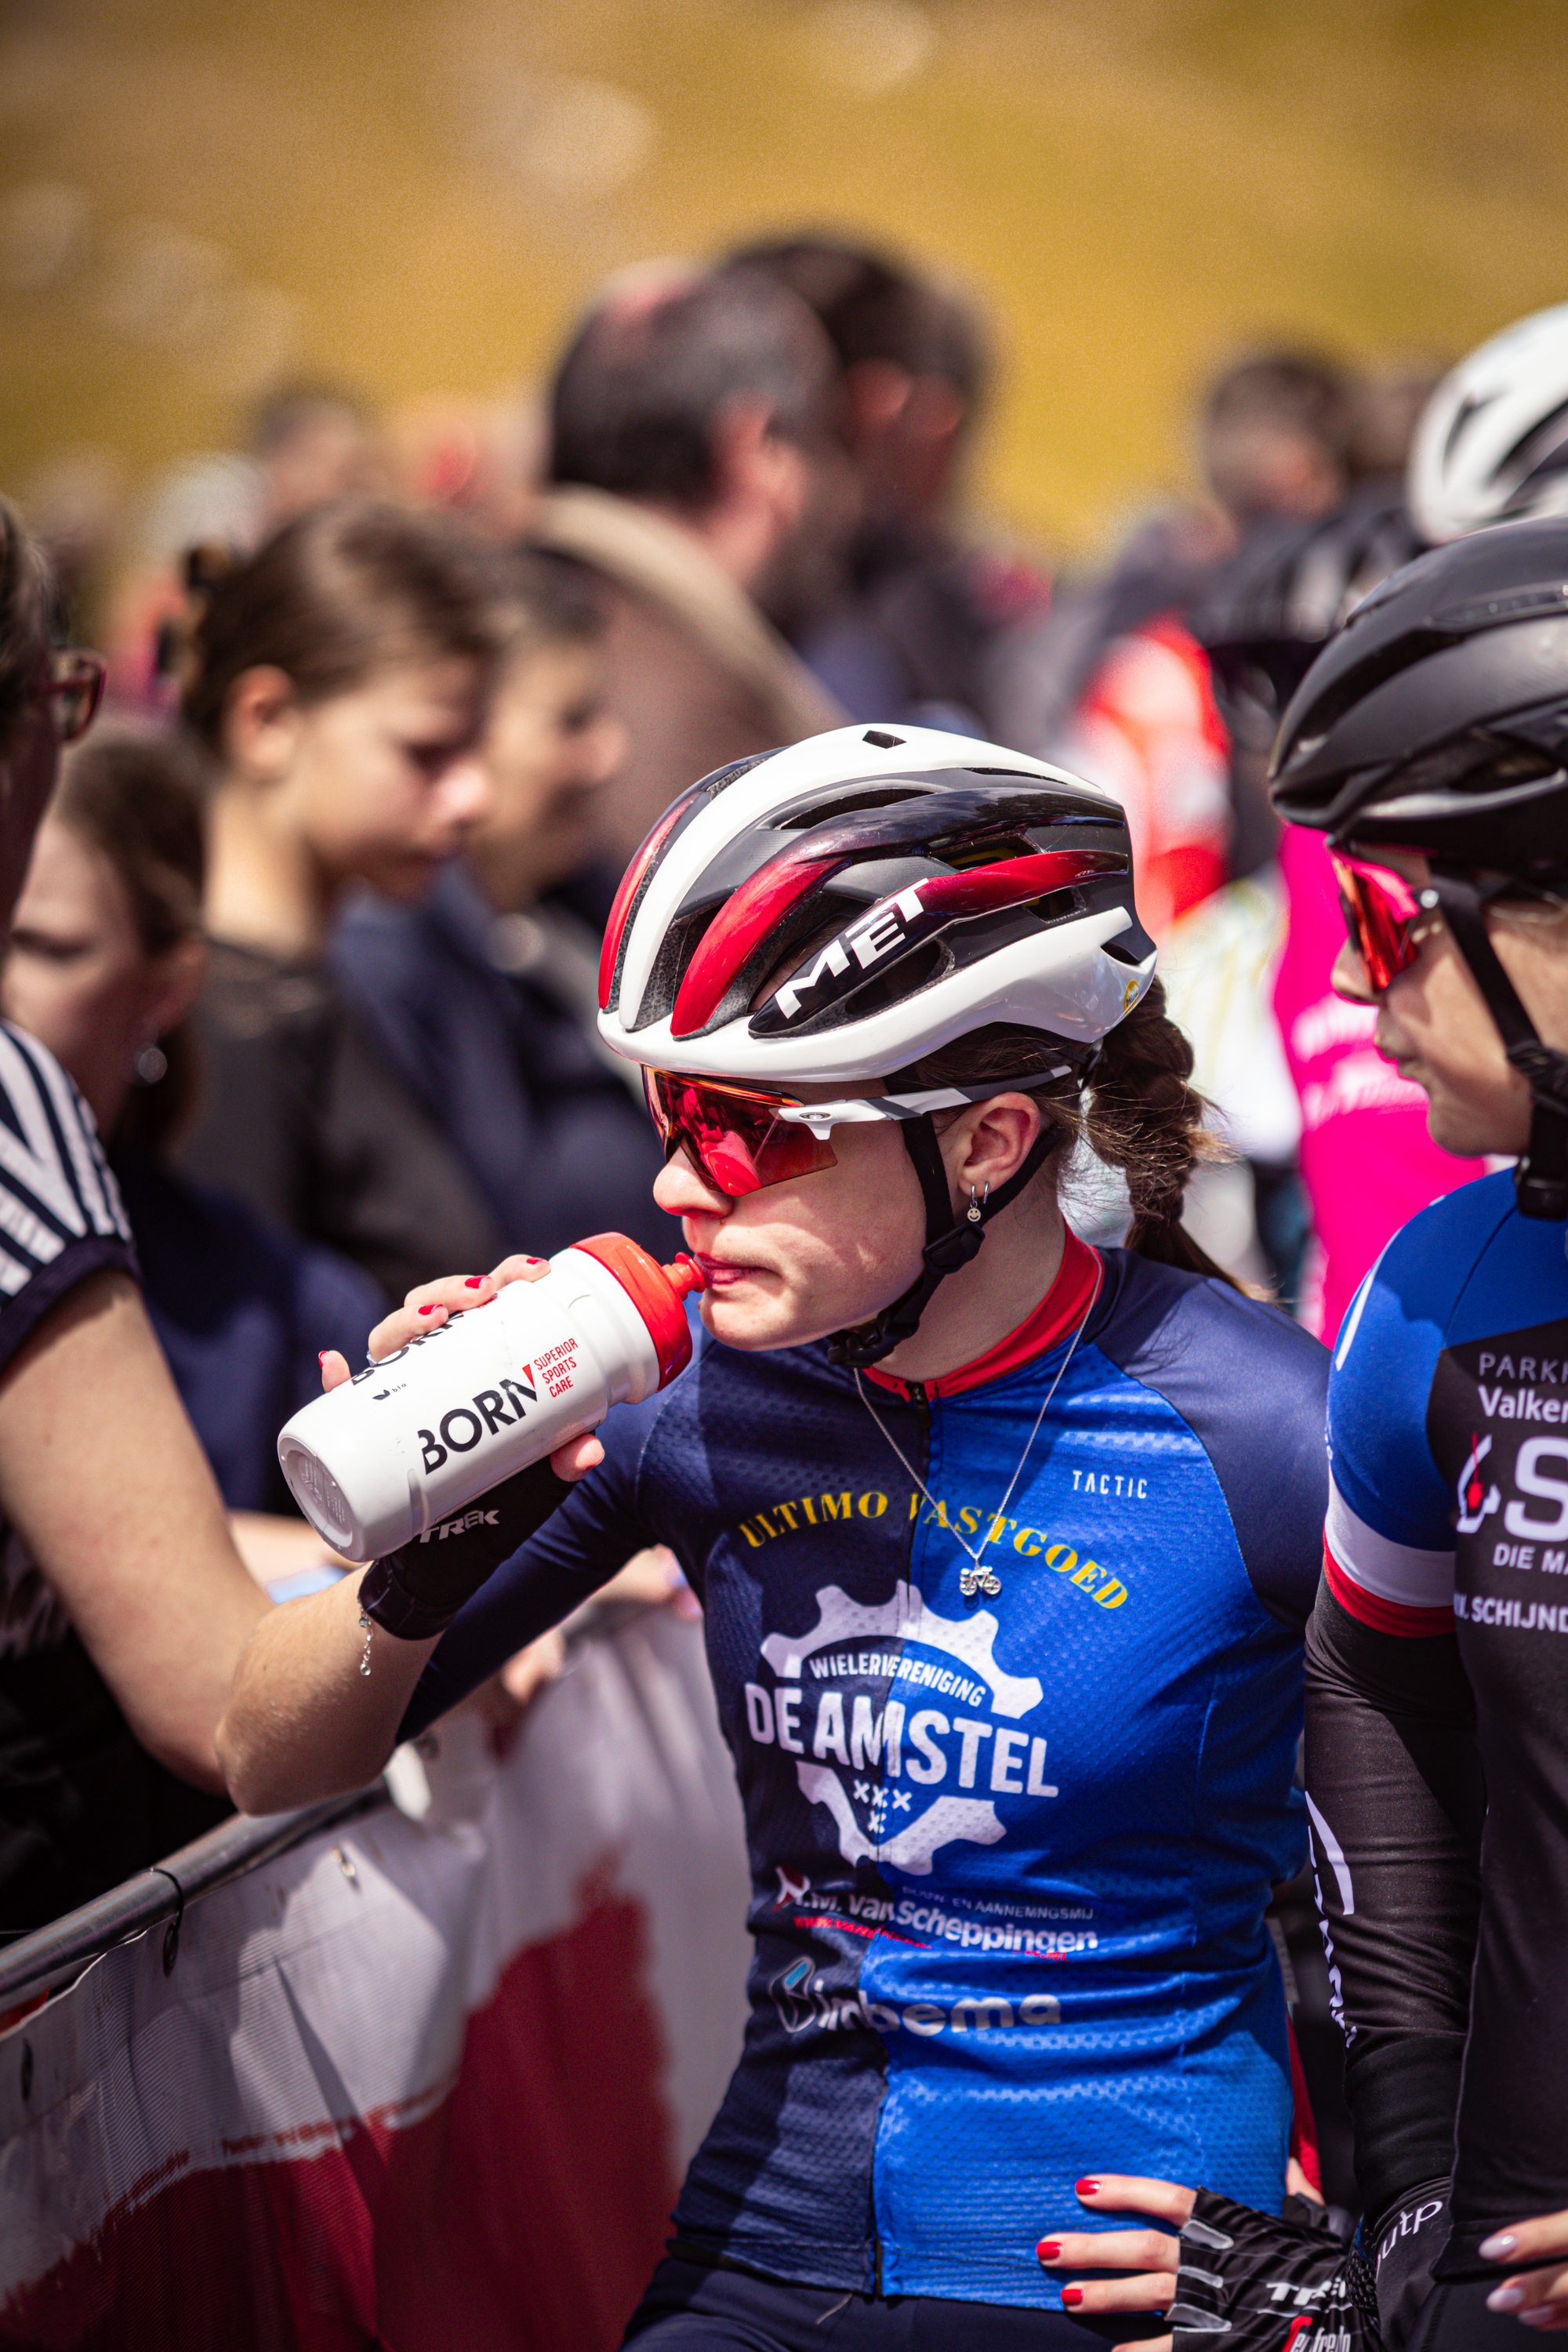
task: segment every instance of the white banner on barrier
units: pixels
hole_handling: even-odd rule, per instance
[[[467,1713],[443,1726],[424,1822],[385,1810],[315,1840],[191,1905],[166,1977],[161,1930],[106,1956],[68,1991],[0,2037],[0,2346],[321,2349],[610,2351],[663,2242],[675,2187],[738,2055],[744,2010],[746,1873],[739,1802],[714,1713],[698,1627],[658,1610],[579,1648],[568,1675],[536,1702],[510,1756],[497,1763],[485,1725]]]

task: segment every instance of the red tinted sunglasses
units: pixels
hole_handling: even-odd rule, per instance
[[[1331,846],[1329,852],[1352,943],[1363,962],[1372,989],[1379,994],[1415,962],[1420,949],[1415,934],[1417,926],[1439,909],[1437,893],[1429,887],[1419,890],[1397,872]]]
[[[734,1199],[837,1164],[828,1139],[782,1117],[784,1110],[797,1108],[788,1097],[644,1067],[644,1085],[649,1109],[668,1157],[683,1146],[700,1172],[723,1194]]]

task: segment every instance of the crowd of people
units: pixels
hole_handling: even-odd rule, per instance
[[[257,418],[247,458],[182,478],[178,516],[103,601],[108,659],[70,646],[89,587],[0,506],[0,1929],[25,1934],[215,1823],[356,1789],[455,1705],[537,1686],[558,1624],[596,1591],[697,1606],[747,1816],[754,1948],[747,2044],[626,2340],[658,2347],[1005,2347],[1227,2336],[1238,2346],[1473,2347],[1568,2322],[1568,2171],[1557,2129],[1555,1958],[1568,1918],[1568,1715],[1552,1666],[1568,1534],[1568,305],[1507,330],[1438,381],[1373,380],[1305,350],[1252,355],[1214,382],[1196,424],[1206,496],[1151,516],[1103,572],[1070,577],[973,540],[963,482],[994,373],[984,322],[954,287],[848,239],[801,234],[616,278],[563,347],[534,434],[459,418],[401,448],[331,387],[288,387]],[[310,1397],[493,1301],[583,1234],[616,1230],[666,1258],[677,1222],[703,1283],[697,1359],[667,1390],[370,1569],[330,1555],[282,1483],[276,1433]],[[1288,2030],[1279,1921],[1316,1964],[1344,2067]],[[1307,2082],[1354,2137],[1325,2204]]]

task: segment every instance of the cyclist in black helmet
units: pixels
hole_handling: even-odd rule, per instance
[[[1235,2347],[1280,2344],[1282,2315],[1410,2352],[1518,2343],[1516,2324],[1568,2328],[1568,2011],[1561,1994],[1568,1927],[1568,521],[1527,520],[1477,533],[1410,563],[1365,600],[1314,664],[1285,714],[1273,761],[1273,794],[1282,816],[1328,835],[1351,932],[1335,975],[1343,994],[1378,1004],[1378,1046],[1426,1091],[1432,1135],[1450,1151],[1514,1156],[1517,1165],[1441,1198],[1397,1234],[1357,1294],[1337,1342],[1329,1399],[1331,1479],[1324,1571],[1308,1644],[1307,1800],[1325,1946],[1345,2047],[1365,2225],[1348,2276],[1272,2222],[1201,2200],[1183,2243],[1176,2335],[1223,2317]],[[1180,2221],[1186,2191],[1130,2200]]]
[[[1360,2179],[1369,2216],[1452,2193],[1426,2227],[1437,2283],[1410,2341],[1469,2346],[1503,2332],[1499,2312],[1540,2307],[1554,2273],[1498,2285],[1497,2263],[1568,2246],[1568,2149],[1561,2116],[1568,2035],[1557,1987],[1568,1918],[1568,1696],[1559,1640],[1568,1641],[1568,523],[1525,522],[1479,533],[1409,565],[1371,596],[1318,662],[1285,715],[1272,786],[1281,814],[1329,835],[1352,931],[1339,985],[1379,1004],[1379,1047],[1426,1092],[1433,1137],[1451,1151],[1519,1155],[1517,1167],[1441,1200],[1396,1235],[1354,1303],[1338,1345],[1329,1412],[1332,1468],[1324,1576],[1311,1638],[1308,1768],[1322,1917],[1342,2005]],[[1399,2340],[1416,2297],[1387,2315]]]

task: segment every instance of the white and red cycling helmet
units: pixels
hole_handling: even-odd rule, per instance
[[[850,726],[716,772],[690,787],[660,818],[626,871],[605,936],[600,972],[600,1034],[614,1052],[650,1067],[774,1087],[885,1078],[983,1026],[1004,1022],[1043,1033],[1068,1046],[1090,1047],[1129,1012],[1152,975],[1156,950],[1136,917],[1126,814],[1114,801],[1059,770],[1001,748],[931,729]],[[800,961],[755,1012],[759,988],[799,950]]]
[[[1117,803],[1062,771],[996,746],[931,729],[850,726],[713,772],[667,810],[626,869],[605,932],[600,971],[600,1034],[613,1051],[645,1066],[653,1112],[668,1144],[686,1140],[720,1190],[735,1193],[808,1171],[836,1123],[897,1119],[927,1199],[926,1275],[865,1334],[840,1335],[840,1360],[872,1362],[913,1329],[937,1283],[978,1250],[986,1220],[1017,1193],[1060,1137],[1047,1129],[1020,1171],[956,1224],[931,1114],[1008,1089],[1089,1070],[1100,1040],[1130,1013],[1153,977],[1156,949],[1137,919],[1127,817]],[[1024,1029],[1046,1049],[1045,1064],[970,1087],[923,1087],[913,1066],[969,1035]],[[842,1098],[803,1104],[791,1097],[801,1085],[842,1088]],[[756,1166],[759,1133],[779,1173]],[[872,1097],[855,1090],[874,1078],[889,1090]],[[685,1081],[689,1102],[677,1103],[670,1077]]]

